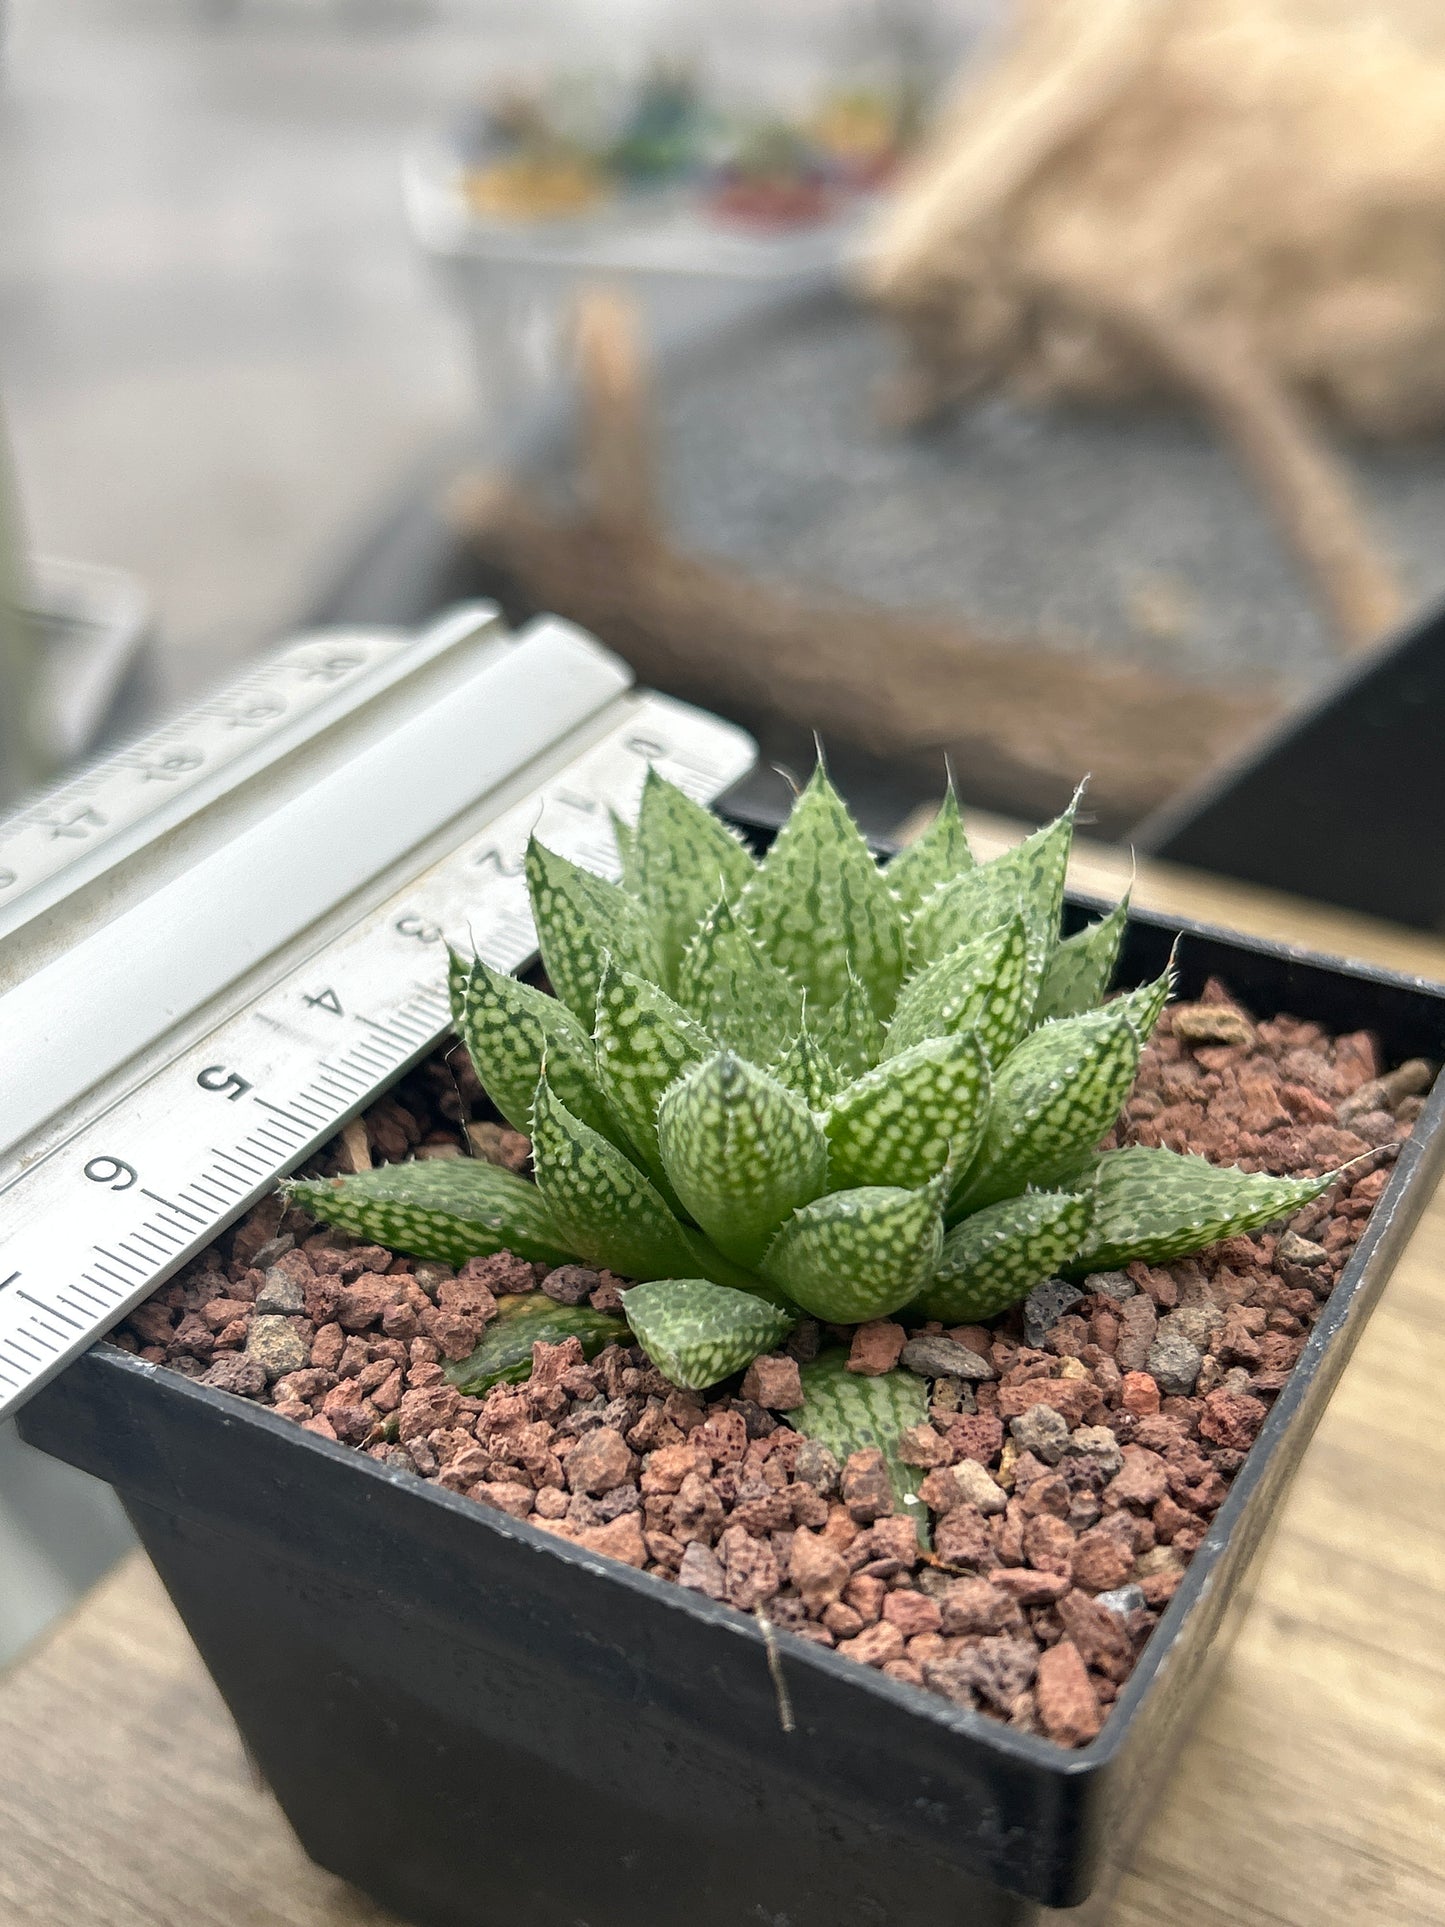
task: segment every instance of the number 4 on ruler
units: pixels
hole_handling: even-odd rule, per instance
[[[322,1008],[337,1016],[345,1015],[334,988],[328,987],[315,995],[306,994],[303,1001],[310,1007]]]

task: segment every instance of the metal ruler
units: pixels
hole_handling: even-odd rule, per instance
[[[0,823],[0,1418],[80,1352],[439,1041],[448,1028],[445,941],[513,971],[536,954],[521,864],[529,835],[604,875],[618,870],[610,812],[633,813],[649,763],[702,801],[716,797],[752,767],[756,747],[741,730],[673,700],[633,689],[627,667],[572,625],[547,618],[512,636],[489,604],[458,609],[418,636],[383,630],[322,633],[285,648],[225,693]]]

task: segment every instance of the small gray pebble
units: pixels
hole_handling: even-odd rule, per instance
[[[259,1315],[252,1320],[244,1355],[262,1367],[268,1379],[272,1381],[293,1371],[300,1370],[309,1363],[310,1351],[309,1343],[292,1319],[277,1315]]]
[[[1084,1291],[1109,1297],[1118,1302],[1122,1302],[1136,1295],[1138,1288],[1124,1271],[1108,1271],[1086,1275],[1083,1281]]]
[[[599,1273],[587,1267],[571,1264],[554,1268],[541,1281],[541,1291],[554,1301],[567,1305],[576,1305],[588,1298],[601,1282]]]
[[[1327,1262],[1328,1254],[1324,1247],[1291,1231],[1287,1231],[1279,1238],[1276,1248],[1276,1255],[1279,1260],[1306,1268],[1313,1269]]]
[[[1154,1378],[1162,1395],[1189,1396],[1192,1392],[1202,1364],[1202,1355],[1197,1345],[1178,1331],[1160,1335],[1150,1347],[1147,1356],[1146,1369]]]
[[[1096,1602],[1120,1617],[1125,1617],[1129,1614],[1146,1606],[1147,1602],[1141,1588],[1136,1584],[1131,1583],[1095,1595]]]
[[[272,1314],[286,1316],[300,1315],[305,1309],[305,1295],[303,1285],[285,1270],[269,1269],[254,1303],[257,1314]]]
[[[1225,1315],[1221,1308],[1211,1303],[1203,1302],[1177,1307],[1159,1320],[1158,1337],[1180,1335],[1202,1351],[1207,1349],[1209,1337],[1225,1323]]]
[[[1251,1390],[1250,1374],[1244,1367],[1234,1367],[1226,1372],[1221,1382],[1220,1389],[1232,1395],[1249,1395]]]
[[[1085,1292],[1077,1285],[1059,1278],[1050,1278],[1034,1288],[1025,1299],[1023,1307],[1025,1343],[1035,1349],[1042,1348],[1045,1337],[1062,1316],[1083,1299]]]
[[[931,1378],[955,1378],[977,1382],[993,1379],[997,1375],[992,1364],[970,1348],[940,1335],[924,1335],[910,1340],[903,1348],[900,1361],[906,1369],[920,1376]]]
[[[1122,1468],[1122,1452],[1118,1438],[1110,1427],[1099,1425],[1076,1428],[1070,1436],[1066,1451],[1069,1456],[1086,1458],[1096,1465],[1105,1480],[1113,1478]]]
[[[288,1232],[276,1236],[261,1246],[250,1260],[251,1267],[264,1272],[274,1265],[280,1257],[294,1248],[295,1242],[294,1236]]]
[[[828,1497],[838,1489],[839,1467],[837,1459],[829,1449],[816,1440],[805,1439],[796,1455],[793,1477],[796,1481],[813,1486],[821,1496]]]
[[[426,1260],[417,1264],[413,1274],[418,1285],[429,1297],[435,1300],[441,1283],[452,1280],[456,1275],[451,1267],[435,1261]]]
[[[1063,1416],[1048,1405],[1036,1404],[1010,1422],[1010,1431],[1021,1451],[1029,1451],[1048,1465],[1057,1464],[1068,1448],[1070,1440],[1069,1426]]]

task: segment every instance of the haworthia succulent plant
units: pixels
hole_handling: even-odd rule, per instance
[[[665,1092],[688,1069],[713,1053],[711,1035],[658,986],[614,967],[607,958],[598,995],[595,1035],[597,1076],[608,1107],[646,1163],[652,1175],[666,1183],[657,1136],[658,1107]],[[548,1080],[566,1102],[550,1057],[547,1061]]]
[[[1134,1147],[1103,1155],[1096,1170],[1092,1225],[1071,1270],[1111,1270],[1134,1259],[1161,1264],[1233,1234],[1255,1229],[1288,1216],[1322,1194],[1339,1174],[1332,1172],[1318,1178],[1279,1178],[1210,1165],[1205,1159],[1161,1149]]]
[[[531,1373],[535,1343],[557,1344],[576,1336],[587,1359],[592,1357],[607,1344],[627,1339],[629,1327],[621,1317],[596,1310],[587,1304],[563,1305],[538,1292],[508,1295],[499,1300],[497,1315],[487,1326],[479,1345],[467,1357],[444,1366],[444,1378],[466,1395],[479,1395],[498,1383],[524,1381]]]
[[[941,1212],[950,1173],[948,1166],[931,1183],[915,1190],[877,1185],[833,1192],[794,1212],[771,1243],[761,1264],[762,1274],[807,1311],[832,1323],[855,1323],[884,1316],[910,1302],[931,1277],[940,1256],[943,1233]]]
[[[819,1040],[814,1037],[804,1017],[798,1032],[771,1067],[777,1078],[800,1096],[816,1111],[823,1111],[849,1081],[827,1054]]]
[[[671,1279],[636,1285],[625,1296],[626,1314],[633,1332],[656,1366],[680,1387],[699,1389],[713,1385],[744,1367],[784,1337],[796,1318],[748,1292],[727,1288],[703,1279]]]
[[[1031,1184],[1049,1184],[1072,1169],[1113,1121],[1136,1073],[1141,1041],[1126,1012],[1112,1006],[1107,1011],[1051,1022],[1032,1034],[1005,1061],[996,1075],[989,1119],[975,1163],[964,1176],[951,1208],[955,1216],[1018,1194]]]
[[[559,1000],[494,969],[478,958],[471,963],[452,953],[449,980],[453,1021],[477,1072],[498,1110],[517,1131],[528,1132],[537,1083],[545,1063],[552,1087],[578,1116],[605,1135],[615,1136],[617,1126],[600,1094],[597,1058],[592,1038]]]
[[[1058,944],[1047,967],[1034,1015],[1037,1021],[1076,1015],[1098,1006],[1113,975],[1128,920],[1128,895],[1106,917]]]
[[[932,822],[915,841],[897,853],[887,865],[884,877],[906,915],[912,915],[931,892],[975,867],[951,774],[943,800]]]
[[[859,980],[880,1017],[892,1009],[903,973],[905,940],[901,911],[873,856],[820,763],[739,902],[739,912],[767,953],[807,991],[811,1003],[826,1010],[844,995],[850,973]]]
[[[758,867],[739,839],[712,813],[649,769],[640,805],[638,823],[623,877],[631,879],[655,936],[663,983],[674,984],[681,957],[706,914],[720,898],[738,899]]]
[[[886,1038],[886,1027],[877,1015],[868,991],[850,967],[840,999],[829,1008],[812,1005],[807,1019],[819,1048],[830,1064],[840,1084],[851,1081],[872,1066],[882,1054]]]
[[[949,1159],[966,1166],[976,1150],[988,1115],[989,1065],[982,1047],[973,1032],[962,1035],[924,1040],[885,1064],[878,1065],[836,1095],[827,1108],[825,1124],[829,1173],[835,1186],[889,1184],[916,1187],[935,1177]]]
[[[875,1448],[883,1454],[900,1514],[915,1518],[921,1541],[927,1542],[927,1510],[917,1494],[925,1473],[904,1464],[899,1455],[902,1433],[927,1420],[928,1394],[923,1379],[905,1371],[872,1376],[850,1373],[847,1348],[829,1348],[801,1369],[804,1404],[788,1415],[795,1429],[828,1448],[841,1464],[854,1452]]]
[[[543,1077],[533,1109],[533,1146],[538,1190],[553,1222],[576,1256],[628,1276],[682,1275],[712,1268],[704,1258],[705,1243],[680,1224],[650,1181],[609,1141],[576,1118],[557,1097]]]
[[[654,979],[658,973],[658,944],[639,907],[623,889],[551,852],[533,838],[526,854],[526,876],[542,959],[556,995],[589,1031],[593,1023],[604,961],[610,955],[615,965]]]
[[[948,1321],[992,1316],[1051,1273],[1172,1257],[1293,1211],[1329,1181],[1259,1178],[1160,1151],[1100,1152],[1169,990],[1169,975],[1104,1002],[1127,917],[1123,906],[1065,943],[1058,926],[1074,811],[987,864],[973,862],[953,793],[921,841],[880,870],[820,765],[761,865],[697,804],[650,774],[636,827],[618,825],[619,885],[584,871],[533,842],[526,873],[553,998],[475,962],[452,959],[451,985],[457,1028],[502,1115],[532,1134],[536,1183],[473,1161],[422,1162],[292,1188],[313,1212],[363,1237],[452,1263],[505,1246],[546,1262],[577,1257],[641,1282],[626,1296],[636,1335],[662,1370],[699,1387],[775,1343],[800,1310],[845,1325],[910,1307]],[[838,1373],[828,1366],[826,1410],[896,1395]]]
[[[757,1265],[782,1220],[826,1189],[829,1143],[808,1104],[776,1079],[727,1050],[714,1055],[678,1079],[660,1102],[657,1136],[666,1168],[683,1207],[718,1248],[740,1264]]]
[[[524,1258],[558,1265],[576,1255],[535,1185],[505,1169],[479,1159],[452,1159],[383,1166],[345,1178],[293,1180],[285,1187],[291,1199],[325,1221],[364,1240],[456,1266],[473,1257],[507,1249]]]
[[[950,1324],[973,1323],[1001,1312],[1054,1272],[1070,1265],[1083,1248],[1094,1210],[1093,1193],[1035,1192],[997,1202],[964,1219],[945,1236],[939,1264],[917,1307],[922,1316]]]
[[[890,1060],[925,1038],[973,1031],[991,1062],[1001,1062],[1029,1029],[1027,936],[1023,916],[1016,911],[999,927],[969,941],[914,974],[903,988],[890,1026],[882,1058]]]
[[[784,1051],[803,1023],[804,992],[758,944],[724,896],[705,914],[678,964],[676,998],[717,1040],[759,1061],[766,1061]]]

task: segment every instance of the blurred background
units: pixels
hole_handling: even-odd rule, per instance
[[[1198,803],[1294,747],[1306,764],[1287,789],[1323,841],[1312,778],[1337,793],[1353,747],[1300,751],[1311,717],[1364,712],[1349,692],[1366,676],[1393,780],[1432,856],[1360,864],[1361,907],[1437,924],[1445,903],[1431,756],[1440,716],[1432,610],[1445,594],[1445,21],[1435,0],[534,0],[8,0],[0,19],[0,797],[12,799],[219,682],[299,627],[348,621],[413,626],[460,596],[495,594],[513,617],[553,608],[595,629],[649,681],[744,721],[772,759],[803,764],[816,725],[864,826],[881,835],[938,794],[945,752],[972,806],[1041,821],[1092,771],[1093,831],[1168,852]],[[28,1638],[125,1543],[109,1498],[0,1433],[0,1659]],[[1210,866],[1249,876],[1260,836],[1215,843]],[[1388,733],[1402,701],[1417,733],[1400,752]],[[1408,871],[1417,893],[1407,911],[1389,894]]]

